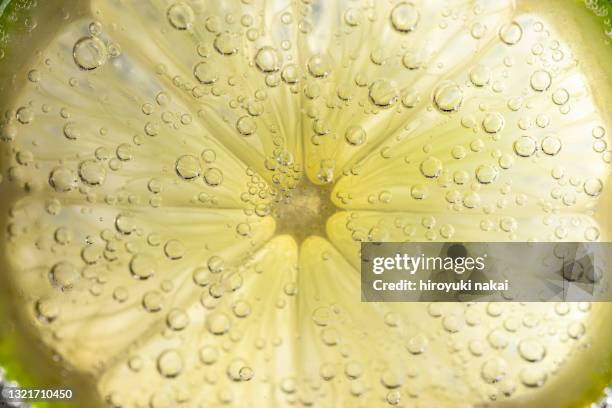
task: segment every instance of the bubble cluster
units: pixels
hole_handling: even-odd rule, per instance
[[[48,42],[33,45],[28,63],[0,81],[1,89],[11,89],[0,117],[0,193],[5,200],[6,274],[17,309],[24,305],[23,323],[53,354],[57,365],[105,375],[95,384],[107,406],[223,406],[258,400],[263,389],[271,405],[320,406],[442,406],[459,399],[467,405],[514,404],[528,393],[540,397],[577,357],[600,349],[590,318],[603,307],[586,303],[505,303],[512,295],[491,292],[465,302],[361,303],[356,271],[363,242],[538,241],[606,241],[607,166],[611,161],[608,123],[597,102],[608,94],[602,89],[593,92],[589,71],[600,72],[552,25],[538,20],[538,9],[525,15],[502,4],[450,2],[444,5],[406,1],[335,4],[304,0],[285,8],[264,2],[169,1],[147,7],[125,0],[98,4],[93,21],[66,11]],[[597,283],[606,279],[605,271],[577,267],[563,276]],[[442,372],[460,379],[458,387],[431,387]]]

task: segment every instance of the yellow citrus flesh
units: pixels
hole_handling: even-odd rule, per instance
[[[582,406],[593,400],[609,379],[611,306],[604,303],[360,303],[359,250],[361,241],[610,241],[610,166],[608,44],[581,39],[589,15],[583,4],[542,2],[537,5],[498,0],[482,2],[234,1],[88,0],[55,9],[42,5],[30,9],[29,28],[2,64],[0,138],[3,297],[11,304],[11,335],[32,346],[41,383],[62,379],[82,390],[95,390],[87,404],[116,407],[282,407],[286,406],[363,407]]]

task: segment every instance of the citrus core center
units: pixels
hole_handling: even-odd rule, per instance
[[[332,185],[317,185],[309,181],[307,177],[303,177],[295,189],[291,190],[290,195],[282,201],[278,203],[274,211],[275,218],[277,223],[276,230],[277,234],[287,234],[293,236],[298,243],[302,241],[307,237],[313,235],[326,237],[326,222],[329,217],[338,210],[331,200]]]

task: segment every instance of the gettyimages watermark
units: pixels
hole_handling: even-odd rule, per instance
[[[404,242],[400,243],[361,243],[361,297],[363,302],[478,301],[612,301],[612,286],[609,279],[612,274],[612,243],[594,243],[572,242],[550,243],[536,242],[477,243],[473,242],[433,243]]]

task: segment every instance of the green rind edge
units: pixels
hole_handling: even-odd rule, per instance
[[[19,336],[14,335],[6,324],[0,324],[0,367],[4,370],[7,381],[15,381],[23,388],[35,388],[40,387],[40,383],[37,379],[23,363],[22,359],[15,357],[21,355],[25,352],[20,345]],[[12,21],[8,16],[14,13],[26,13],[30,10],[18,10],[20,0],[0,0],[0,52],[4,48],[9,40],[10,33],[22,16]],[[36,401],[29,404],[34,408],[52,408],[73,407],[73,404],[47,401]],[[0,296],[0,317],[7,316],[8,312],[8,305],[5,304],[6,299]]]

